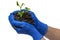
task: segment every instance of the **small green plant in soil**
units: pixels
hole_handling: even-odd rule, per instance
[[[25,3],[20,4],[17,2],[19,1],[16,2],[17,6],[19,6],[20,10],[21,10],[24,4]],[[24,11],[20,11],[22,12],[18,12],[18,14],[21,16],[19,17],[23,17]],[[30,9],[31,8],[25,7],[26,12],[28,12]]]
[[[21,10],[23,5],[25,4],[23,2],[21,5],[17,2],[19,1],[16,2],[17,6],[19,6],[20,10]],[[21,18],[23,16],[24,12],[25,11],[22,11],[20,12],[17,13],[20,15]]]
[[[31,14],[30,15],[28,11],[31,9],[27,7],[24,7],[26,8],[22,11],[21,11],[24,4],[25,3],[20,4],[19,5],[18,0],[16,3],[17,5],[20,9],[21,10],[14,15],[14,19],[19,21],[23,21],[27,22],[31,24],[34,24],[34,20],[32,19]],[[25,10],[27,11],[24,11]]]

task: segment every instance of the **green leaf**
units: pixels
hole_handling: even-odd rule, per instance
[[[24,4],[23,2],[20,7],[20,10]]]
[[[18,12],[18,14],[21,16],[19,17],[23,17],[24,11],[20,11],[22,12]]]
[[[17,0],[16,3],[18,7],[19,5],[18,1]]]
[[[27,7],[26,8],[25,6],[25,10],[28,11],[31,9]]]

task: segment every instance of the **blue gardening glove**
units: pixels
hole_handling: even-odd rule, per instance
[[[15,21],[14,18],[14,14],[15,14],[20,10],[16,10],[18,11],[15,11],[11,13],[10,14],[8,18],[10,23],[12,26],[16,31],[16,32],[20,34],[20,33],[23,34],[28,34],[26,31],[16,26],[15,26],[13,22]],[[12,22],[12,20],[13,20],[13,21]]]
[[[41,40],[42,36],[43,37],[35,28],[36,27],[26,22],[22,22],[14,20],[14,12],[10,14],[9,19],[10,22],[13,27],[18,33],[22,32],[23,33],[24,32],[30,35],[35,39],[33,40]],[[17,12],[16,10],[15,13]]]
[[[43,35],[45,35],[46,34],[48,29],[48,25],[43,23],[37,19],[37,18],[33,12],[29,11],[30,15],[31,13],[32,19],[33,19],[35,24],[34,24],[36,29]]]

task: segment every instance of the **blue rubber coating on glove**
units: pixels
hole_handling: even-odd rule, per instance
[[[18,12],[19,11],[14,11],[14,12],[10,14],[9,19],[10,22],[14,29],[19,33],[22,33],[20,32],[24,33],[23,32],[26,33],[32,36],[34,40],[41,40],[41,39],[43,36],[36,30],[35,26],[32,25],[26,22],[22,22],[14,20],[14,14]],[[19,26],[17,27],[14,26]]]

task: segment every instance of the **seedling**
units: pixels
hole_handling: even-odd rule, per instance
[[[19,17],[23,17],[24,11],[20,11],[22,12],[18,12],[18,14],[21,16]]]
[[[25,4],[23,2],[21,5],[17,2],[19,1],[16,2],[17,6],[21,7],[20,8],[21,11],[23,5]]]
[[[34,25],[34,20],[33,20],[31,15],[29,11],[31,9],[27,7],[26,6],[23,10],[22,8],[24,4],[25,3],[19,4],[18,1],[16,1],[16,5],[21,9],[14,15],[14,19],[21,22],[23,22],[21,21],[29,23],[33,25]]]
[[[20,5],[18,2],[18,0],[16,3],[18,7],[19,5],[20,9],[21,10],[23,5],[25,4],[23,3]],[[21,16],[19,17],[23,17],[24,11],[22,11],[17,13]],[[31,8],[25,7],[26,12],[28,12],[30,9]]]
[[[23,3],[20,5],[18,2],[18,0],[16,3],[18,7],[19,5],[20,9],[21,10],[23,5],[25,4]],[[22,11],[17,13],[21,16],[19,17],[23,17],[24,11]]]

